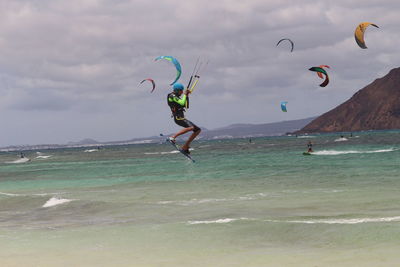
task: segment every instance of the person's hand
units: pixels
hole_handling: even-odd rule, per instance
[[[190,90],[186,90],[185,93],[187,95],[188,95],[192,92]]]

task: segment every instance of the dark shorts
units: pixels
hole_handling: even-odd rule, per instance
[[[185,128],[194,127],[193,131],[196,132],[200,130],[200,128],[196,125],[190,121],[184,118],[185,119],[180,119],[174,118],[175,123],[180,126]]]

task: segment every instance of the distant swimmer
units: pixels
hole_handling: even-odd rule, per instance
[[[312,150],[313,145],[311,141],[309,141],[307,145],[308,150],[306,151],[309,153],[313,152],[313,148]]]
[[[176,143],[176,139],[177,137],[186,133],[193,130],[192,134],[181,148],[182,152],[187,153],[185,154],[190,154],[189,150],[191,142],[200,134],[201,130],[200,128],[190,121],[186,119],[184,115],[185,109],[188,103],[189,98],[188,97],[191,92],[190,90],[184,90],[184,86],[180,83],[173,83],[173,92],[169,93],[167,98],[169,107],[170,107],[172,113],[172,117],[173,117],[176,124],[184,128],[177,133],[168,138],[168,142],[169,141],[174,144]]]

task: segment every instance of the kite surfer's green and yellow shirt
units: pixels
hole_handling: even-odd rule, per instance
[[[182,95],[182,97],[178,96],[175,92],[171,92],[173,93],[168,94],[168,104],[171,109],[172,114],[175,120],[183,120],[184,118],[184,113],[187,101],[187,95],[185,94]]]

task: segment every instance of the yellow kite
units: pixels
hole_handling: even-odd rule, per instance
[[[357,27],[354,34],[355,38],[356,41],[360,48],[365,49],[367,49],[367,47],[364,40],[364,33],[366,29],[369,25],[371,25],[377,28],[379,28],[377,25],[369,22],[362,22],[364,23],[360,23]]]

